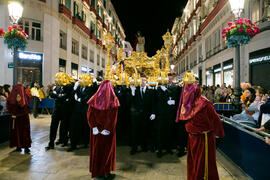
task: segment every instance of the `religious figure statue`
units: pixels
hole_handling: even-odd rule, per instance
[[[136,52],[144,52],[145,50],[144,46],[145,44],[145,38],[142,36],[140,31],[137,32],[137,37],[136,42],[137,40],[136,48]]]

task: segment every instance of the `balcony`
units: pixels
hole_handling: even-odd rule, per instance
[[[84,22],[80,20],[78,16],[73,16],[72,19],[72,24],[73,24],[77,25],[80,29],[88,35],[90,36],[90,30],[85,26]]]
[[[90,34],[90,39],[95,40],[93,41],[97,41],[96,35],[93,33]]]
[[[96,16],[97,14],[97,12],[94,6],[90,5],[90,11],[92,11]]]
[[[83,0],[84,4],[85,2],[90,8],[90,5],[89,0]]]
[[[102,41],[99,39],[96,40],[96,41],[98,45],[102,47]]]
[[[98,15],[97,14],[97,18],[102,24],[102,18]]]
[[[65,5],[61,4],[59,4],[59,13],[63,13],[67,18],[71,19],[71,12]]]
[[[108,30],[108,26],[104,23],[103,22],[103,27],[107,30]]]

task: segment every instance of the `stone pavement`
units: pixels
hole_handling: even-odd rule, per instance
[[[50,116],[46,115],[41,115],[38,119],[34,119],[31,115],[31,131],[32,141],[31,154],[24,154],[24,152],[13,152],[14,149],[8,148],[8,143],[0,144],[0,180],[76,180],[82,180],[91,179],[89,171],[89,148],[81,148],[73,152],[66,152],[67,147],[63,148],[59,146],[52,150],[46,152],[44,149],[48,142],[50,120]],[[131,156],[129,154],[129,147],[125,146],[117,146],[117,168],[115,172],[116,176],[115,180],[183,180],[187,179],[186,174],[186,156],[179,158],[175,155],[166,155],[159,159],[152,152],[141,153]],[[247,179],[247,177],[236,167],[219,153],[217,153],[217,162],[219,175],[221,180],[242,179]]]

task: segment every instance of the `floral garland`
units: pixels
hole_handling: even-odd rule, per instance
[[[222,35],[223,33],[222,37],[227,39],[229,48],[247,44],[250,40],[250,39],[260,32],[258,27],[254,24],[252,22],[250,19],[243,19],[241,18],[235,22],[230,22],[229,21],[228,26],[230,26],[224,29],[223,28]]]
[[[0,38],[4,38],[4,43],[7,44],[8,48],[9,49],[16,50],[14,49],[19,50],[17,49],[24,50],[26,47],[28,35],[18,26],[14,25],[11,27],[12,26],[8,27],[8,28],[6,32],[2,29],[0,29]]]

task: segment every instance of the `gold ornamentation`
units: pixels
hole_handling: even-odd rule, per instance
[[[193,72],[186,72],[184,78],[182,79],[183,83],[188,84],[192,84],[196,82],[196,80],[195,76]]]
[[[186,111],[186,110],[182,104],[181,109],[181,114],[183,114],[184,115]]]

